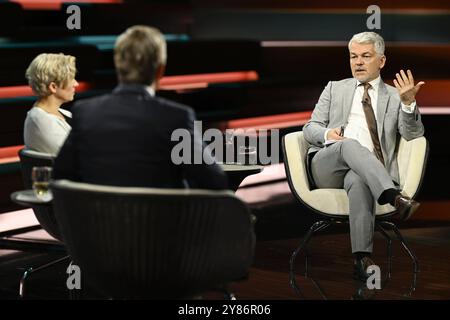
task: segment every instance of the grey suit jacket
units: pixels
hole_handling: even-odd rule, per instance
[[[379,138],[385,162],[385,166],[394,181],[399,182],[399,177],[397,159],[398,144],[402,135],[407,141],[421,136],[425,133],[417,103],[414,113],[407,113],[402,110],[400,98],[396,88],[386,84],[382,81],[380,81],[378,93],[377,112],[377,125]],[[336,128],[347,124],[357,84],[357,80],[353,78],[337,81],[330,81],[324,89],[314,110],[310,121],[304,125],[303,130],[305,139],[311,144],[308,153],[315,152],[323,148],[325,131],[329,128]]]

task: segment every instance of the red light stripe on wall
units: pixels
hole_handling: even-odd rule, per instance
[[[258,76],[257,72],[253,71],[239,71],[235,72],[213,73],[201,74],[187,75],[171,76],[163,77],[160,82],[160,87],[167,86],[184,84],[205,83],[224,83],[237,82],[254,81],[258,80]]]
[[[29,86],[12,86],[10,87],[0,87],[0,98],[15,98],[20,97],[33,96],[35,95],[32,90]],[[91,87],[89,83],[85,82],[80,82],[79,85],[76,90],[78,92],[82,92],[87,91]]]
[[[236,72],[212,73],[204,74],[184,75],[163,77],[159,83],[159,88],[163,90],[174,90],[193,89],[206,88],[209,84],[216,83],[231,83],[238,82],[257,81],[259,77],[256,71],[238,71]]]
[[[11,2],[15,2],[20,4],[24,9],[31,10],[60,10],[63,3],[93,3],[119,4],[123,2],[122,0],[69,0],[71,1],[63,0],[10,0]]]
[[[205,88],[211,83],[226,83],[237,82],[254,81],[258,80],[258,74],[254,71],[240,71],[236,72],[212,73],[204,74],[200,74],[163,77],[160,81],[160,89],[169,90],[175,90],[199,88]],[[12,86],[10,87],[0,87],[0,98],[14,98],[34,95],[30,87],[28,86]],[[78,92],[83,92],[89,90],[92,86],[89,82],[80,82],[76,90]]]
[[[241,128],[244,129],[270,129],[285,128],[295,126],[299,126],[305,124],[311,117],[312,111],[306,111],[304,112],[300,112],[277,115],[264,116],[233,120],[226,122],[226,128],[235,129]]]
[[[0,164],[18,162],[19,160],[18,155],[18,151],[24,147],[23,145],[18,145],[20,146],[16,146],[6,147],[0,148]]]

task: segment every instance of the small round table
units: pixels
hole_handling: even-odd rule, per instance
[[[27,207],[34,206],[45,206],[47,207],[52,205],[52,199],[47,200],[43,200],[37,197],[32,189],[27,189],[29,190],[24,190],[13,192],[10,196],[11,200],[16,203],[23,206]]]
[[[263,170],[264,166],[260,165],[249,165],[234,163],[229,164],[225,163],[220,165],[224,172],[227,174],[229,186],[229,189],[236,191],[241,183],[247,176],[259,173]]]

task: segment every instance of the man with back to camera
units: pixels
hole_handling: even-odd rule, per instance
[[[54,170],[56,179],[70,179],[76,181],[106,185],[169,188],[178,188],[227,189],[227,178],[219,166],[213,162],[209,152],[203,153],[204,146],[201,137],[201,133],[194,135],[195,112],[189,107],[154,96],[159,82],[163,75],[166,63],[166,43],[164,37],[157,29],[146,26],[134,26],[129,28],[117,38],[114,50],[114,60],[119,83],[112,93],[76,102],[72,108],[73,118],[72,129],[55,162]],[[177,142],[171,140],[172,132],[177,129],[187,129],[191,137],[191,157],[196,151],[203,155],[204,161],[200,164],[187,164],[175,165],[171,158],[171,150]]]
[[[375,264],[370,258],[373,248],[373,240],[375,217],[375,200],[381,205],[388,203],[394,206],[403,220],[408,219],[418,207],[419,203],[401,194],[398,188],[399,178],[396,147],[401,136],[407,140],[418,138],[424,134],[424,129],[415,97],[424,82],[414,83],[412,72],[401,70],[394,80],[395,88],[386,84],[381,80],[380,71],[385,65],[386,59],[384,52],[385,47],[383,38],[375,32],[362,32],[353,36],[348,45],[350,57],[350,65],[353,77],[339,81],[330,81],[324,89],[314,110],[311,119],[303,128],[305,139],[311,144],[307,157],[309,176],[317,188],[344,188],[348,195],[351,244],[354,257],[354,277],[365,281],[370,275],[366,273],[367,267]]]

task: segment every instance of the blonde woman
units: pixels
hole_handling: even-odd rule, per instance
[[[73,100],[76,88],[79,84],[75,79],[76,70],[75,63],[75,57],[69,55],[59,54],[44,53],[37,56],[31,63],[26,71],[25,75],[32,90],[39,98],[27,114],[24,126],[24,140],[26,148],[45,153],[57,155],[71,129],[71,125],[66,121],[72,117],[70,112],[60,108],[62,104]]]

